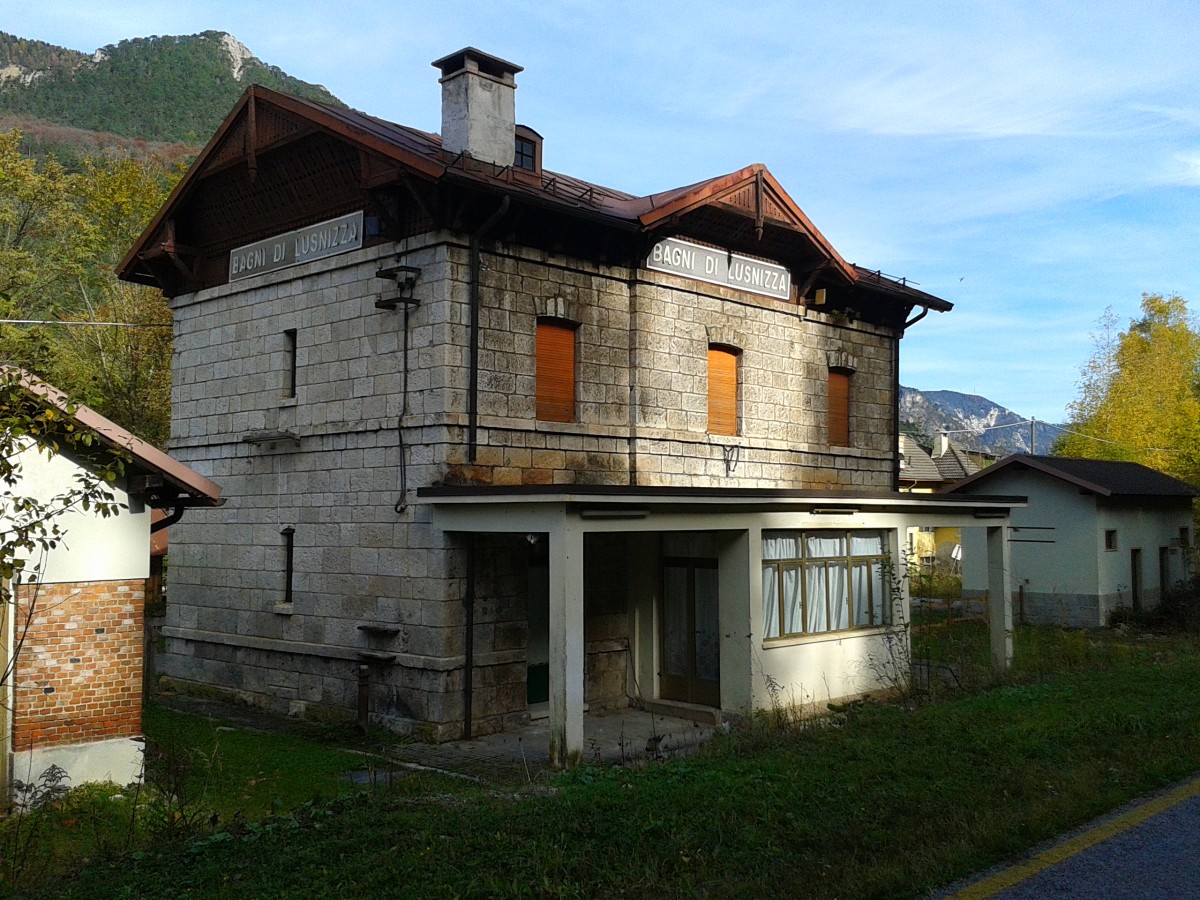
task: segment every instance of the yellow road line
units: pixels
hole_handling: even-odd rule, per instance
[[[1028,860],[982,880],[953,895],[953,900],[984,900],[1033,876],[1077,854],[1138,825],[1150,818],[1182,802],[1200,794],[1200,777],[1168,793],[1155,798],[1117,817],[1047,850]]]

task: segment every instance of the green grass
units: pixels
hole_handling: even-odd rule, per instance
[[[47,895],[70,897],[289,896],[703,896],[913,897],[1002,860],[1139,796],[1200,770],[1200,647],[1179,638],[1023,629],[1017,636],[1018,657],[1014,672],[986,690],[912,708],[882,705],[851,706],[833,722],[777,727],[760,716],[697,756],[639,769],[585,767],[558,780],[554,792],[499,792],[431,779],[402,779],[396,791],[371,791],[323,805],[308,805],[264,825],[236,827],[183,846],[165,845],[139,858],[96,862],[75,878],[48,886]]]
[[[229,728],[211,720],[151,705],[145,710],[144,729],[165,766],[182,757],[186,795],[195,797],[207,816],[214,812],[225,822],[237,816],[254,822],[276,812],[287,812],[307,802],[319,803],[356,790],[343,778],[350,770],[366,768],[370,761],[335,746],[300,737]]]

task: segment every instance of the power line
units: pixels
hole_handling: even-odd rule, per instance
[[[990,426],[978,429],[960,429],[956,430],[942,429],[938,429],[939,433],[948,434],[965,434],[978,435],[988,431],[1004,428],[1023,426],[1031,424],[1036,424],[1039,420],[1033,419],[1030,419],[1006,424]]]
[[[123,327],[138,328],[171,328],[172,324],[148,323],[110,322],[55,320],[34,320],[0,319],[0,324],[29,325],[46,325]]]
[[[1131,447],[1130,445],[1117,441],[1101,438],[1072,430],[1065,427],[1061,429],[1063,433],[1102,443],[1142,452],[1167,453],[1178,453],[1183,451],[1179,449],[1147,447]]]

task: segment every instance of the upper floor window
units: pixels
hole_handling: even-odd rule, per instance
[[[1114,551],[1118,549],[1118,542],[1117,531],[1114,529],[1109,529],[1104,532],[1105,551]]]
[[[536,416],[538,420],[565,422],[575,422],[575,387],[576,334],[575,327],[569,323],[553,320],[546,320],[537,322],[536,335]]]
[[[830,446],[850,447],[850,415],[851,373],[843,369],[830,369],[828,375],[828,442]]]
[[[516,170],[535,173],[540,172],[542,167],[541,158],[542,138],[537,132],[527,126],[517,125],[515,131],[514,161],[513,165]]]
[[[731,348],[711,346],[708,351],[708,433],[719,435],[738,435],[738,353]]]

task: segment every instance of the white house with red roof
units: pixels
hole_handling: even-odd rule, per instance
[[[116,453],[124,462],[124,474],[106,489],[118,507],[112,516],[75,506],[55,518],[65,537],[39,559],[31,558],[12,580],[13,603],[0,604],[0,775],[0,799],[7,799],[13,780],[32,784],[53,764],[65,770],[72,785],[105,779],[125,785],[140,778],[144,594],[150,563],[152,510],[168,510],[167,521],[178,521],[188,508],[220,505],[220,487],[85,406],[71,404],[65,395],[29,374],[18,375],[30,404],[53,407],[73,428],[93,434],[97,463],[70,449],[51,454],[31,444],[20,454],[19,471],[10,495],[44,499],[65,495],[80,478],[92,475]]]

